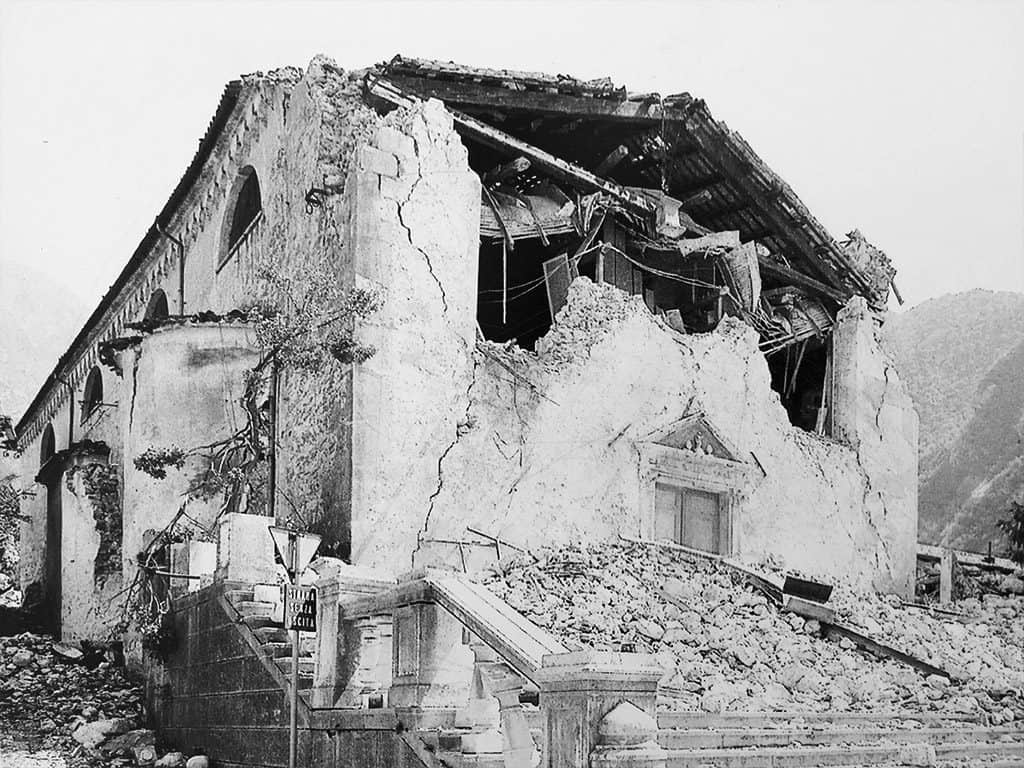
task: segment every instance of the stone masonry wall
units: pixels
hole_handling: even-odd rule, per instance
[[[438,101],[429,101],[412,111],[396,110],[375,133],[372,145],[360,145],[347,184],[351,217],[347,250],[357,284],[370,284],[385,292],[383,308],[368,322],[362,337],[377,348],[377,355],[353,370],[352,479],[353,562],[401,571],[408,568],[418,535],[426,528],[441,486],[440,468],[465,427],[473,374],[479,228],[480,180],[468,167],[466,149],[453,129],[451,116]]]
[[[650,521],[641,518],[643,485],[638,447],[648,434],[698,410],[740,449],[753,453],[766,475],[737,509],[739,555],[752,561],[770,554],[809,574],[848,579],[907,594],[915,553],[912,540],[893,540],[875,523],[878,511],[864,501],[878,499],[891,528],[914,529],[917,511],[906,494],[872,495],[868,490],[882,466],[913,450],[908,438],[887,436],[875,446],[862,441],[859,454],[853,447],[809,434],[791,426],[771,386],[767,363],[758,349],[756,332],[738,321],[726,319],[714,333],[679,335],[650,314],[639,298],[581,279],[573,283],[568,304],[534,354],[487,344],[478,355],[457,437],[442,454],[436,485],[422,479],[420,494],[431,491],[417,545],[388,531],[377,536],[375,565],[404,562],[413,549],[417,566],[440,562],[458,566],[462,557],[454,547],[431,540],[464,538],[467,524],[526,547],[650,534]],[[898,381],[891,377],[887,403],[894,418],[903,414]],[[494,550],[472,548],[479,566]],[[440,425],[450,403],[430,412]],[[381,496],[392,491],[389,480],[382,478]],[[433,457],[423,457],[424,472]]]

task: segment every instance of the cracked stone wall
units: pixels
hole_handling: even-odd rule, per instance
[[[879,324],[863,298],[856,297],[838,314],[834,340],[834,364],[833,395],[836,405],[833,421],[833,432],[838,439],[854,447],[865,479],[864,514],[883,545],[875,551],[876,565],[881,569],[889,561],[892,580],[898,584],[913,585],[916,561],[909,562],[889,554],[917,548],[918,417],[907,389],[900,380],[893,364],[878,342]],[[903,510],[913,510],[912,516]]]
[[[89,477],[109,469],[110,465],[85,464],[72,466],[59,484],[62,500],[63,522],[61,554],[63,579],[62,588],[62,639],[66,641],[106,637],[117,617],[110,607],[116,605],[122,584],[120,570],[96,573],[97,554],[101,555],[104,548],[103,537],[97,527],[96,516],[107,513],[91,485]]]
[[[463,550],[442,541],[467,538],[467,524],[527,547],[649,534],[650,521],[643,519],[645,483],[638,450],[646,435],[698,410],[740,449],[753,453],[767,476],[741,499],[737,508],[737,546],[740,557],[753,561],[771,555],[809,574],[848,579],[907,594],[915,554],[912,540],[892,536],[893,529],[910,530],[916,525],[916,508],[912,502],[913,475],[892,479],[888,494],[876,493],[882,468],[895,461],[904,465],[914,443],[910,434],[868,442],[871,424],[858,419],[864,438],[857,448],[808,434],[790,425],[771,383],[766,361],[759,351],[755,331],[728,317],[713,334],[679,335],[651,315],[639,298],[581,279],[572,284],[569,301],[535,354],[485,343],[450,386],[448,400],[416,415],[422,423],[429,415],[445,427],[424,456],[425,443],[414,447],[423,460],[418,472],[392,479],[379,474],[382,497],[397,487],[418,506],[395,507],[422,524],[414,557],[417,566],[441,563],[472,568],[494,561],[494,549],[471,546]],[[395,538],[393,528],[373,534],[378,543],[368,548],[374,565],[403,564],[410,550],[410,532]],[[886,419],[913,419],[901,387],[893,376],[886,392]],[[892,521],[887,529],[877,524],[879,514]]]
[[[353,562],[381,565],[398,572],[408,569],[417,540],[433,513],[436,495],[441,492],[443,465],[465,425],[475,365],[474,352],[480,193],[480,180],[468,167],[466,149],[453,129],[451,116],[438,101],[430,101],[413,110],[397,110],[376,130],[371,143],[359,147],[346,189],[351,216],[347,251],[355,283],[377,286],[386,294],[382,308],[365,327],[362,338],[377,347],[376,355],[352,371],[352,502]]]

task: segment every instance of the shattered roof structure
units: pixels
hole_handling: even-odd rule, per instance
[[[440,100],[457,113],[457,129],[475,139],[488,139],[479,122],[529,142],[580,167],[594,168],[630,181],[629,186],[663,189],[681,202],[686,213],[708,231],[738,231],[743,242],[758,241],[770,252],[760,260],[762,272],[780,277],[840,304],[854,294],[862,294],[875,306],[885,305],[891,274],[881,283],[871,271],[873,263],[853,260],[782,179],[768,167],[739,134],[713,118],[704,101],[685,93],[668,96],[632,93],[606,79],[583,81],[568,76],[468,67],[456,64],[397,56],[367,75],[367,91],[395,103],[395,93]],[[587,142],[573,140],[584,124],[601,123],[600,131],[588,130]],[[591,187],[606,191],[599,172]]]
[[[687,94],[633,93],[605,78],[587,81],[563,75],[481,68],[399,56],[361,73],[363,100],[383,112],[418,99],[438,98],[454,116],[455,128],[474,149],[469,162],[482,178],[481,239],[512,244],[518,239],[573,234],[585,237],[569,263],[575,275],[581,253],[593,247],[606,213],[630,224],[616,256],[647,274],[678,279],[679,255],[714,255],[719,285],[688,277],[680,282],[728,292],[737,305],[732,311],[759,330],[766,354],[828,332],[838,308],[856,293],[877,309],[885,306],[894,272],[887,257],[856,233],[840,243],[823,227],[791,189],[734,130],[713,118],[703,100]],[[271,73],[247,75],[228,84],[193,160],[122,271],[56,365],[17,425],[19,436],[62,377],[99,338],[112,307],[161,239],[160,229],[184,209],[216,146],[225,139],[239,115],[243,92],[266,83],[295,84],[303,73],[288,67]]]

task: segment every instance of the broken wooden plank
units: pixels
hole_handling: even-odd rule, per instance
[[[894,659],[910,666],[926,675],[938,675],[952,680],[951,674],[940,668],[899,650],[875,640],[848,627],[833,623],[821,623],[826,638],[847,638],[860,648],[878,656]]]
[[[625,145],[619,145],[598,164],[594,171],[598,175],[605,175],[619,165],[629,154],[629,148]]]
[[[994,557],[990,559],[984,554],[959,550],[954,550],[959,563],[965,566],[975,567],[986,570],[1008,573],[1014,573],[1019,567],[1009,558]],[[940,561],[943,547],[923,543],[918,543],[917,559],[931,562]]]
[[[641,122],[649,124],[658,124],[663,119],[683,119],[685,111],[676,105],[666,106],[658,99],[614,99],[537,91],[522,91],[469,82],[455,82],[391,73],[386,77],[397,86],[423,99],[433,98],[462,107],[510,112],[518,111],[541,115],[561,116],[574,115],[582,117]]]
[[[485,174],[483,178],[484,184],[494,184],[510,180],[521,174],[526,172],[531,166],[529,159],[523,157],[519,157],[500,165]]]
[[[821,603],[792,595],[784,594],[782,602],[782,610],[797,614],[807,619],[817,620],[822,623],[830,623],[835,621],[835,611]]]
[[[569,287],[571,281],[568,255],[563,253],[542,263],[550,313],[553,322],[560,310],[567,302]]]
[[[555,178],[587,191],[602,192],[617,201],[629,210],[653,221],[657,207],[647,199],[630,191],[621,185],[606,180],[574,164],[564,160],[466,114],[451,110],[455,124],[470,138],[506,154],[525,157],[534,165],[541,168]],[[417,97],[407,93],[387,79],[379,78],[366,83],[370,93],[398,106],[412,106]]]
[[[840,304],[844,304],[850,298],[850,294],[838,290],[798,271],[773,261],[765,256],[758,254],[758,262],[762,273],[787,281],[793,284],[807,289],[816,294],[827,297]]]

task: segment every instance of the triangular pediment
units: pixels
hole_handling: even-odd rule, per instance
[[[651,434],[648,439],[650,442],[667,447],[713,457],[728,461],[747,463],[748,457],[733,445],[708,421],[704,415],[699,413],[685,417]]]

